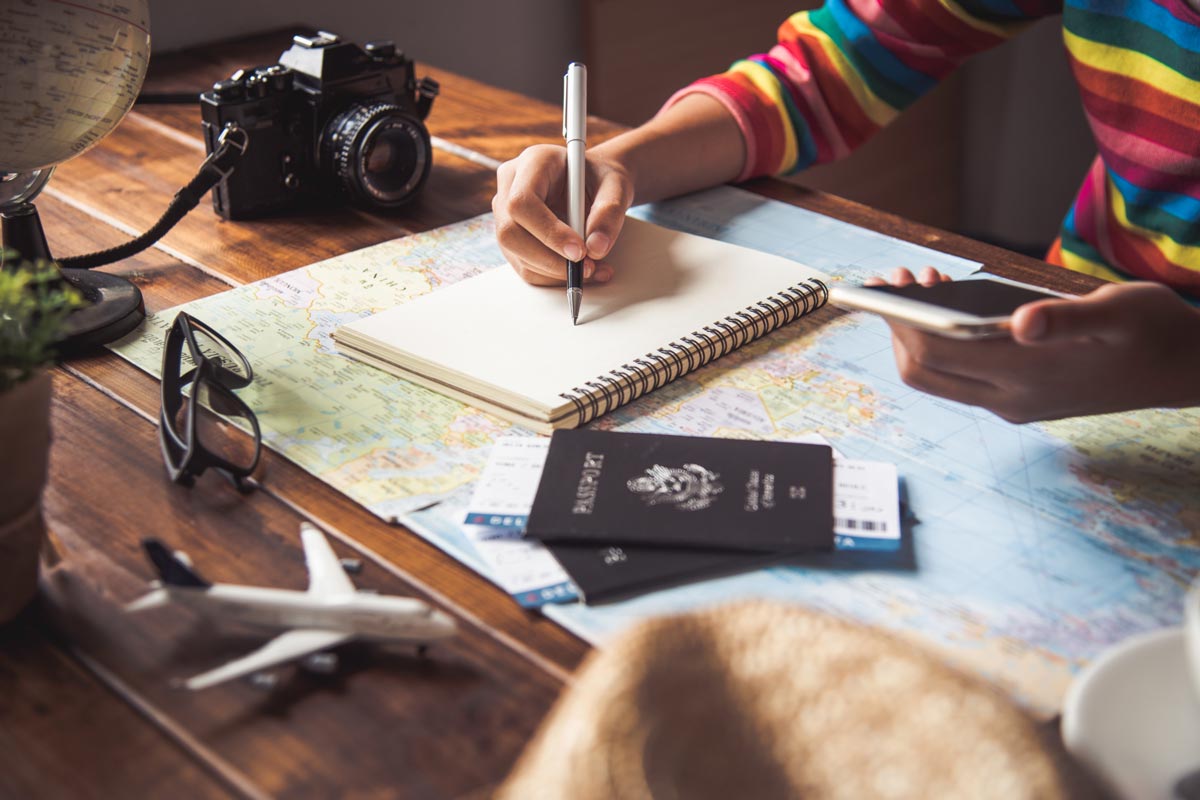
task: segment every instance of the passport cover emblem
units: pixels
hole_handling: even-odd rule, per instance
[[[627,481],[626,486],[633,493],[638,496],[649,506],[668,504],[680,511],[697,511],[710,507],[724,488],[718,480],[719,474],[695,463],[687,463],[680,467],[668,467],[656,464],[646,469],[643,474]]]

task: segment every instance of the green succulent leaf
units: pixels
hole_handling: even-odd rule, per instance
[[[56,356],[56,345],[63,333],[65,320],[70,312],[86,304],[79,292],[62,280],[53,263],[39,260],[35,262],[21,261],[11,266],[17,255],[9,249],[2,254],[6,267],[0,270],[0,391],[4,391],[29,378],[40,368],[53,362]]]

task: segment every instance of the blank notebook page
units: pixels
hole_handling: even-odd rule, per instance
[[[572,326],[564,287],[534,287],[523,282],[510,267],[496,268],[346,326],[334,337],[355,349],[363,349],[401,367],[503,403],[520,398],[548,410],[563,406],[561,394],[812,277],[827,280],[825,274],[787,259],[628,218],[609,260],[615,275],[607,285],[585,285],[578,325]]]

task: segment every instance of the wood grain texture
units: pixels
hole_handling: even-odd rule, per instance
[[[51,480],[45,498],[46,513],[64,561],[45,581],[45,600],[56,626],[85,652],[271,796],[329,796],[340,793],[371,796],[450,797],[500,781],[559,690],[559,681],[506,646],[493,632],[371,561],[355,579],[358,588],[427,599],[458,618],[459,635],[418,658],[411,647],[385,648],[350,645],[339,649],[343,666],[334,676],[315,676],[288,666],[278,687],[266,693],[238,681],[195,694],[172,688],[172,680],[207,669],[259,646],[267,636],[251,630],[211,628],[182,609],[164,608],[129,616],[120,607],[142,593],[153,574],[140,549],[140,539],[151,534],[190,554],[198,570],[212,581],[304,590],[308,579],[298,535],[299,514],[263,491],[241,496],[214,474],[188,490],[164,479],[153,425],[76,378],[61,373],[56,380]],[[339,556],[363,556],[334,539]],[[106,498],[106,502],[81,502],[81,498]]]
[[[202,798],[228,797],[229,788],[200,767],[181,750],[161,736],[45,635],[46,617],[35,604],[14,622],[0,629],[0,798],[35,798],[166,797],[182,785],[187,786],[189,797]]]

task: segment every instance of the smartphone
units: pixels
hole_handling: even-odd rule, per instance
[[[886,286],[870,287],[836,285],[830,288],[829,302],[840,307],[876,313],[890,320],[952,338],[963,339],[997,338],[1010,335],[1010,315],[1020,306],[1034,301],[1069,297],[1062,294],[1001,280],[982,278],[940,283],[930,287],[914,284],[903,287]]]

